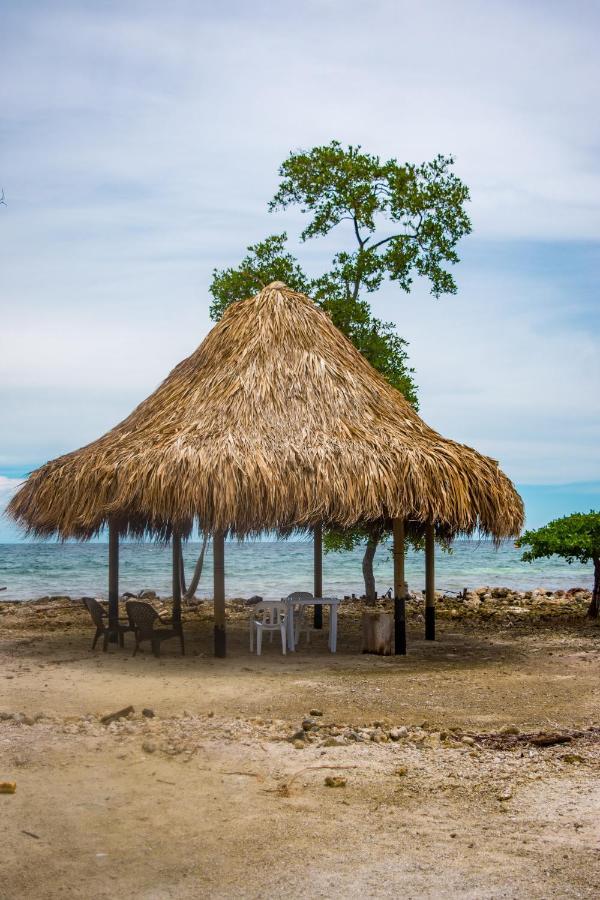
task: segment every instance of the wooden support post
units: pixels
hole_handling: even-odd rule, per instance
[[[172,570],[173,622],[174,626],[181,627],[181,582],[180,575],[181,553],[181,536],[173,527],[172,538]]]
[[[108,612],[110,635],[109,639],[111,643],[118,643],[119,597],[119,531],[116,523],[112,519],[109,523],[109,537],[108,560],[109,565],[108,588]]]
[[[400,519],[393,519],[393,551],[394,573],[394,619],[395,655],[406,655],[406,601],[405,578],[405,561],[404,550],[405,532],[404,521]]]
[[[224,532],[220,530],[213,534],[213,568],[214,590],[214,653],[216,657],[224,658],[226,654],[225,598],[224,544]]]
[[[314,527],[314,588],[313,593],[315,598],[321,598],[323,594],[322,579],[322,525],[320,524]],[[313,624],[315,629],[322,629],[323,617],[323,607],[320,605],[314,607],[314,617]]]
[[[435,547],[434,528],[433,523],[426,524],[425,539],[426,585],[425,610],[425,636],[426,640],[435,640],[435,572],[434,551]]]

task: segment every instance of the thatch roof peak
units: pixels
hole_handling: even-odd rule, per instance
[[[403,396],[385,381],[310,299],[275,281],[254,296],[231,305],[194,353],[178,365],[158,388],[122,422],[94,443],[49,463],[34,472],[10,504],[9,511],[16,520],[37,534],[85,537],[97,532],[112,515],[131,533],[168,532],[172,524],[187,532],[196,520],[204,530],[225,529],[241,535],[268,529],[285,531],[322,521],[344,527],[360,522],[400,517],[419,522],[434,521],[440,528],[454,533],[478,528],[498,538],[518,533],[522,523],[522,503],[509,480],[492,460],[463,445],[445,439],[424,423]]]

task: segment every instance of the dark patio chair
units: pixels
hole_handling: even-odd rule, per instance
[[[103,652],[107,651],[111,633],[115,629],[110,629],[108,621],[107,614],[98,601],[92,598],[85,598],[84,602],[96,627],[96,632],[93,639],[92,646],[94,650],[99,637],[103,636]],[[117,626],[117,634],[120,647],[124,647],[124,634],[129,631],[135,631],[130,622],[126,623],[119,622]]]
[[[128,600],[125,605],[129,619],[134,629],[136,643],[133,656],[135,656],[142,641],[147,640],[151,641],[152,651],[155,657],[160,657],[160,645],[162,641],[175,637],[179,637],[181,646],[181,653],[185,656],[184,643],[184,637],[182,627],[172,622],[165,622],[154,607],[150,603],[139,600]],[[155,627],[157,621],[171,626],[166,628],[160,627]]]

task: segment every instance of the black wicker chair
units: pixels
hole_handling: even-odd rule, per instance
[[[185,655],[183,630],[181,625],[172,622],[166,623],[171,627],[155,627],[157,622],[164,622],[157,611],[150,603],[139,600],[127,600],[126,605],[127,614],[134,631],[136,644],[132,655],[135,656],[142,641],[149,640],[155,657],[160,657],[160,646],[162,641],[175,637],[179,637],[181,646],[181,654]]]
[[[111,632],[116,631],[109,626],[106,612],[97,600],[92,598],[85,598],[84,602],[96,627],[96,631],[92,643],[92,648],[94,650],[99,637],[103,636],[103,651],[107,652]],[[120,647],[124,647],[124,633],[135,630],[130,622],[126,623],[118,622],[116,632]]]

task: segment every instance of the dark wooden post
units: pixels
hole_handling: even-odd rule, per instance
[[[425,539],[426,585],[425,608],[425,636],[426,640],[435,640],[435,569],[434,554],[435,544],[433,523],[426,524]]]
[[[181,552],[181,537],[174,527],[172,534],[172,570],[173,622],[174,626],[181,627],[181,583],[180,574]]]
[[[119,532],[118,527],[115,521],[109,520],[109,538],[108,561],[109,565],[108,590],[108,612],[110,635],[110,642],[115,644],[118,640],[119,598]]]
[[[393,551],[394,573],[394,615],[395,655],[406,655],[406,605],[405,582],[405,563],[404,550],[405,532],[404,521],[400,519],[393,519]]]
[[[224,658],[226,654],[225,598],[224,544],[224,532],[220,530],[213,534],[213,569],[214,591],[214,652],[216,657]]]
[[[321,598],[323,594],[322,577],[322,525],[319,524],[314,527],[314,586],[313,593],[316,598]],[[320,605],[314,607],[314,619],[313,624],[315,629],[322,629],[323,615],[323,607]]]

